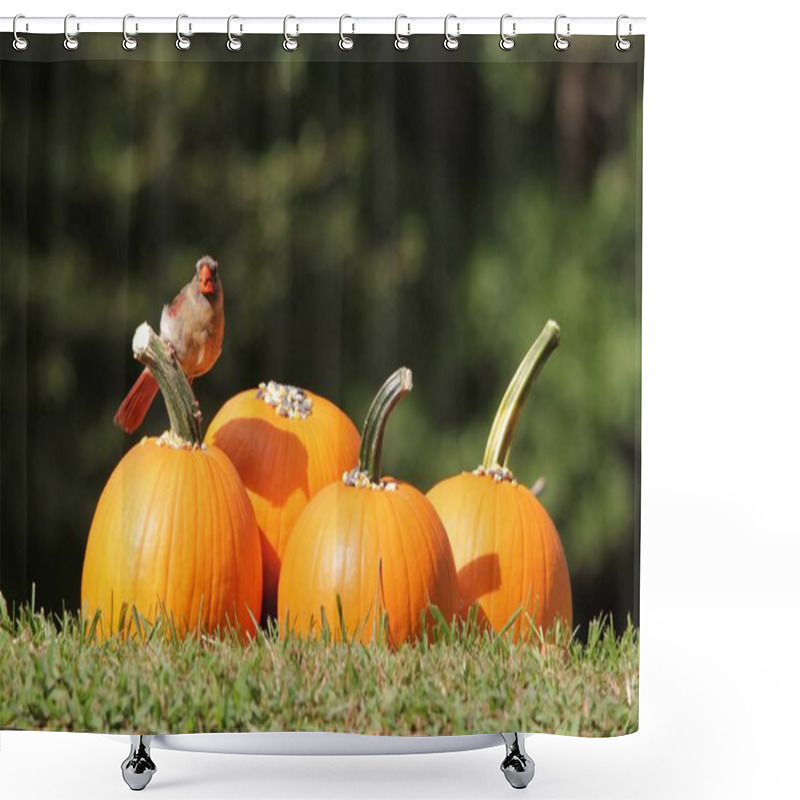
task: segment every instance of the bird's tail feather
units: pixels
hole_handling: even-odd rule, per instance
[[[149,370],[145,368],[118,409],[114,418],[114,422],[127,433],[132,433],[140,427],[158,391],[158,383]]]

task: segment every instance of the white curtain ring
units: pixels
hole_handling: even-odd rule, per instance
[[[135,19],[134,15],[130,14],[126,14],[123,18],[122,27],[122,48],[128,51],[135,50],[138,45],[138,41],[135,37],[128,34],[127,29],[127,23],[129,19]],[[138,33],[138,22],[135,26],[135,29]]]
[[[240,51],[243,45],[242,39],[232,34],[231,25],[233,21],[240,18],[236,15],[232,15],[228,17],[227,26],[227,32],[228,40],[226,45],[229,51],[234,52]],[[240,34],[242,30],[242,26],[240,24]]]
[[[70,51],[76,50],[79,46],[77,35],[74,36],[70,35],[68,28],[70,19],[76,19],[76,14],[67,14],[64,19],[64,40],[63,44],[64,48]],[[76,32],[79,32],[79,24],[76,24]]]
[[[460,22],[456,21],[456,35],[449,34],[448,25],[450,19],[458,19],[456,14],[449,14],[445,17],[444,24],[444,40],[443,44],[445,48],[450,51],[453,51],[459,48],[460,44]]]
[[[349,51],[353,49],[355,43],[352,36],[346,36],[343,31],[343,24],[346,19],[353,19],[349,14],[344,14],[340,17],[339,24],[339,48],[344,51]],[[355,33],[355,23],[351,23],[351,33]]]
[[[630,49],[632,45],[631,41],[621,35],[620,28],[621,21],[630,18],[626,15],[621,15],[617,18],[616,27],[616,32],[617,40],[615,44],[616,47],[619,51],[624,52]],[[628,27],[628,35],[630,35],[632,31],[632,26],[629,22]]]
[[[287,51],[293,51],[297,49],[299,45],[297,38],[291,37],[288,33],[288,24],[289,20],[296,20],[296,17],[292,15],[288,15],[284,18],[283,31],[284,37],[283,48]],[[299,26],[296,22],[296,35],[299,34]]]
[[[20,19],[25,19],[25,15],[19,14],[14,16],[12,25],[13,39],[13,46],[15,50],[21,52],[27,49],[29,45],[29,43],[27,39],[19,35],[17,26]],[[27,29],[27,22],[26,24],[26,31]]]
[[[394,45],[397,50],[403,51],[408,50],[410,46],[410,42],[409,38],[411,34],[411,28],[410,23],[407,23],[407,31],[406,36],[401,36],[399,32],[399,23],[401,19],[408,19],[406,15],[402,14],[395,17],[395,40]]]
[[[512,35],[510,36],[504,32],[504,28],[506,19],[513,19],[513,14],[504,14],[500,20],[500,39],[499,44],[500,48],[506,51],[513,49],[515,45],[515,41],[513,37],[516,35],[516,23],[512,21]]]
[[[555,38],[554,43],[554,48],[559,51],[563,51],[567,49],[570,44],[569,40],[561,35],[558,30],[559,24],[559,20],[568,18],[565,14],[560,14],[555,17],[554,26],[554,34]],[[571,35],[571,24],[567,21],[567,36]]]
[[[188,50],[191,46],[191,39],[181,33],[180,25],[182,19],[187,19],[189,14],[179,14],[176,19],[176,48],[182,51]],[[189,25],[189,31],[191,35],[191,22]]]

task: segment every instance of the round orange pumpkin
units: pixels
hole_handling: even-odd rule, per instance
[[[567,562],[556,527],[542,504],[526,485],[519,484],[507,466],[513,435],[522,407],[536,376],[559,341],[560,333],[557,323],[549,321],[519,367],[500,405],[489,438],[483,463],[478,469],[443,480],[427,493],[443,522],[451,543],[458,573],[459,602],[462,614],[477,602],[480,619],[499,632],[513,619],[510,629],[515,640],[528,638],[532,620],[535,627],[547,630],[559,619],[570,628],[572,624],[572,594]]]
[[[252,502],[260,533],[263,584],[262,619],[276,616],[278,583],[282,561],[289,538],[298,517],[312,497],[327,485],[339,480],[357,459],[360,439],[357,430],[347,415],[331,402],[309,391],[269,381],[255,389],[241,392],[226,402],[209,425],[205,441],[218,447],[226,453],[238,471]]]
[[[101,622],[96,629],[101,638],[134,629],[133,611],[152,625],[160,616],[180,638],[190,631],[234,631],[241,635],[254,635],[261,604],[260,540],[252,506],[234,466],[221,450],[200,444],[198,415],[187,380],[149,325],[143,335],[141,326],[134,338],[134,352],[156,377],[163,393],[173,428],[158,439],[146,438],[130,449],[116,467],[103,490],[94,515],[85,552],[81,591],[83,615],[91,620],[99,610]]]
[[[411,389],[411,372],[403,367],[388,380],[374,400],[365,423],[358,465],[339,481],[325,488],[310,502],[297,521],[285,553],[278,591],[278,616],[283,636],[290,631],[302,636],[320,636],[326,622],[333,639],[355,639],[365,644],[382,636],[390,646],[420,638],[430,625],[429,604],[435,604],[448,621],[455,614],[457,603],[457,581],[452,552],[444,528],[429,501],[412,485],[381,476],[382,443],[387,420],[397,401]]]

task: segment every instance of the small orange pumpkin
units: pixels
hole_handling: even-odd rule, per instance
[[[220,449],[200,445],[199,420],[189,383],[160,340],[148,326],[140,326],[134,338],[134,354],[155,375],[164,396],[172,428],[158,439],[146,438],[129,450],[112,473],[100,497],[91,526],[84,559],[81,594],[83,615],[90,619],[100,611],[99,638],[132,630],[132,610],[152,624],[164,613],[180,638],[190,631],[234,631],[244,635],[255,635],[254,617],[261,609],[261,579],[259,535],[252,506],[233,464]],[[122,626],[120,616],[126,608],[128,613]]]
[[[394,406],[412,388],[411,372],[403,367],[388,379],[371,405],[364,427],[358,465],[342,479],[327,487],[312,499],[297,521],[285,553],[278,590],[278,614],[284,636],[288,630],[305,637],[319,636],[325,619],[334,639],[356,638],[363,643],[371,642],[381,630],[392,647],[421,637],[431,622],[426,610],[432,602],[450,620],[457,608],[457,580],[451,548],[441,522],[427,498],[412,485],[381,476],[382,445],[386,423]]]
[[[550,354],[558,345],[561,331],[555,322],[549,321],[517,370],[500,405],[489,437],[483,463],[478,469],[443,480],[428,492],[428,497],[441,517],[451,543],[458,573],[459,598],[462,613],[477,602],[481,619],[499,631],[522,609],[511,628],[514,639],[527,638],[530,630],[529,619],[546,631],[559,618],[568,626],[572,626],[572,602],[570,578],[564,551],[556,528],[543,505],[528,487],[517,483],[507,465],[513,436],[522,408],[535,378]]]
[[[262,620],[276,615],[278,583],[282,561],[289,538],[298,517],[312,497],[328,484],[338,480],[357,458],[360,439],[357,430],[347,415],[331,402],[309,391],[271,381],[259,385],[258,389],[243,391],[226,402],[209,425],[204,441],[218,447],[227,454],[238,471],[252,502],[260,533],[263,582]]]

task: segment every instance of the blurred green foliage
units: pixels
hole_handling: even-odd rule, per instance
[[[248,55],[211,61],[211,43],[196,43],[189,58],[177,57],[171,39],[154,37],[136,58],[122,57],[118,41],[99,38],[70,59],[37,62],[3,52],[0,74],[0,437],[2,448],[0,586],[7,598],[27,598],[32,580],[47,607],[78,606],[82,556],[94,506],[110,472],[132,442],[112,425],[112,415],[139,370],[129,352],[133,330],[143,319],[157,325],[162,307],[192,275],[194,260],[207,251],[219,260],[225,288],[227,327],[223,354],[213,371],[195,386],[208,421],[229,395],[269,378],[306,387],[334,399],[360,425],[371,397],[386,376],[401,363],[413,369],[416,387],[391,420],[385,451],[385,470],[426,490],[441,478],[478,465],[496,407],[520,360],[548,317],[560,322],[563,340],[532,393],[516,437],[511,464],[520,482],[546,476],[544,501],[560,532],[572,571],[576,625],[607,611],[620,623],[637,612],[639,436],[641,60],[609,52],[608,40],[576,42],[564,58],[547,54],[552,41],[503,55],[493,39],[465,41],[456,57],[423,36],[408,53],[397,54],[386,39],[359,38],[354,54],[340,54],[334,40],[317,37],[289,56],[276,45],[247,41]],[[167,423],[161,406],[148,416],[143,433],[160,433]],[[225,46],[212,36],[215,59]]]

